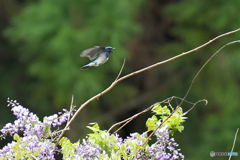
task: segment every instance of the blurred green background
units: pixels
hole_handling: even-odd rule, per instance
[[[13,122],[15,118],[7,106],[6,98],[15,99],[20,103],[42,118],[58,112],[65,108],[69,109],[72,95],[74,95],[74,104],[78,107],[84,102],[109,86],[115,80],[125,57],[126,63],[122,75],[124,75],[194,48],[223,33],[236,29],[240,27],[240,0],[234,0],[225,1],[219,0],[212,1],[206,0],[157,0],[148,1],[140,0],[123,0],[119,1],[107,0],[98,1],[92,0],[0,0],[0,69],[1,73],[0,84],[0,127],[9,122]],[[180,145],[181,150],[187,159],[201,160],[206,159],[224,159],[228,157],[210,157],[210,151],[221,152],[230,152],[236,130],[240,125],[240,48],[239,44],[234,44],[221,51],[204,69],[198,77],[186,100],[194,102],[204,98],[208,100],[208,105],[200,104],[187,115],[189,119],[184,123],[185,129],[182,133],[175,133],[176,140]],[[218,40],[198,51],[124,80],[118,84],[110,91],[84,108],[72,125],[71,130],[65,133],[73,142],[90,132],[85,126],[91,122],[98,122],[102,129],[108,129],[112,124],[125,119],[157,102],[172,96],[183,97],[196,73],[209,57],[223,45],[240,37],[240,31]],[[89,58],[80,58],[79,55],[82,51],[96,45],[116,47],[115,52],[111,54],[108,62],[100,67],[83,71],[79,68],[89,62]],[[152,113],[147,113],[134,120],[119,132],[124,137],[133,132],[142,132],[146,130],[145,121]],[[238,137],[234,151],[240,153],[240,137]],[[186,110],[191,106],[184,104],[182,108]],[[171,105],[176,106],[180,102],[174,101]],[[7,143],[7,141],[1,141],[0,147]],[[232,160],[240,158],[232,156]]]

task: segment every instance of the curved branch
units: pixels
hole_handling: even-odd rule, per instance
[[[109,131],[113,129],[111,128],[115,128],[114,127],[123,123],[124,123],[121,127],[116,130],[113,134],[116,133],[127,124],[135,118],[140,115],[148,111],[157,104],[154,104],[144,110],[136,114],[131,117],[124,120],[120,122],[116,123],[110,127],[108,131],[106,132],[111,132]]]
[[[125,76],[120,78],[119,80],[118,78],[118,82],[129,77],[142,72],[150,69],[162,64],[169,62],[178,58],[186,55],[193,52],[198,50],[202,48],[216,40],[224,36],[234,33],[238,31],[240,31],[240,28],[237,29],[226,33],[225,33],[216,37],[211,40],[210,40],[202,45],[186,52],[184,52],[178,55],[168,59],[154,64],[139,70],[129,74]]]
[[[197,104],[201,102],[205,102],[205,105],[207,105],[208,101],[206,99],[202,99],[202,100],[197,101],[189,110],[183,113],[183,116],[189,113]]]
[[[138,74],[142,72],[150,69],[160,65],[171,61],[188,54],[192,52],[196,51],[202,48],[216,40],[224,36],[234,33],[238,31],[240,31],[240,28],[237,29],[226,33],[225,33],[216,37],[200,46],[186,52],[184,52],[178,55],[163,61],[156,63],[152,65],[139,70],[131,73],[120,78],[114,81],[108,88],[91,98],[81,105],[77,111],[75,113],[68,123],[66,124],[65,128],[69,128],[69,127],[73,121],[82,109],[89,103],[94,100],[99,98],[102,95],[106,93],[110,90],[119,82],[123,80],[136,74]],[[61,138],[65,132],[65,130],[63,130],[63,131],[59,137],[55,144],[55,146],[57,146]],[[122,70],[121,68],[120,72]]]
[[[195,80],[200,73],[203,69],[209,62],[210,61],[211,61],[214,56],[222,50],[222,49],[231,44],[237,43],[238,42],[239,44],[240,40],[235,40],[237,41],[233,41],[226,44],[216,51],[204,64],[197,73],[194,77],[189,88],[184,97],[183,100],[186,99],[187,96],[190,91]],[[180,105],[184,102],[182,101],[179,106],[182,106]]]

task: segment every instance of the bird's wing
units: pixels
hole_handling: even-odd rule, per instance
[[[95,47],[84,50],[80,55],[82,57],[90,57],[88,58],[92,61],[98,57],[101,53],[105,51],[105,47],[99,46],[95,46]]]

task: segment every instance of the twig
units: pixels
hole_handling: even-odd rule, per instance
[[[239,127],[236,132],[233,144],[232,148],[231,153],[233,152],[236,140],[239,129]],[[230,160],[232,155],[230,155],[228,160]]]
[[[127,124],[135,118],[144,113],[150,110],[156,105],[158,105],[164,103],[170,103],[171,101],[174,97],[175,96],[168,98],[164,100],[161,102],[157,102],[149,107],[138,113],[134,115],[133,116],[126,119],[120,122],[116,123],[109,128],[108,132],[110,132],[110,130],[111,130],[116,126],[121,124],[125,122],[125,124],[124,124],[112,134],[115,134],[116,133]]]
[[[36,160],[38,160],[38,158],[37,158],[33,155],[29,155]]]
[[[113,134],[117,133],[118,131],[131,121],[140,115],[148,111],[153,107],[155,106],[155,104],[151,106],[144,110],[140,112],[125,120],[114,124],[114,125],[109,128],[108,132],[110,132],[110,130],[114,127],[123,123],[124,123],[121,127],[116,130]]]
[[[183,100],[183,101],[188,103],[194,105],[196,102],[195,103],[191,102],[179,97],[175,96],[173,96],[173,98]]]
[[[124,67],[125,63],[125,57],[120,71],[116,79],[115,78],[115,82],[120,76]]]
[[[199,103],[203,101],[208,102],[205,99],[201,100],[198,101],[194,103],[192,102],[186,101],[188,100],[183,100],[182,98],[174,96],[171,97],[166,99],[161,102],[157,102],[149,107],[138,113],[120,122],[116,123],[109,128],[108,132],[110,132],[115,126],[120,125],[123,123],[124,123],[121,127],[116,130],[113,134],[117,133],[118,131],[131,121],[140,115],[152,109],[154,106],[159,105],[163,103],[167,103],[171,104],[169,103],[174,99],[180,99],[188,103],[193,105],[190,110],[195,106]],[[187,111],[188,113],[189,111],[189,110]]]
[[[202,100],[197,101],[189,110],[183,113],[183,116],[187,114],[189,113],[187,112],[189,112],[199,103],[203,101],[205,101],[205,105],[207,105],[208,101],[206,99],[202,99]]]
[[[72,99],[70,107],[70,110],[67,122],[68,123],[71,116],[71,110],[72,112],[74,108],[73,105],[74,96],[72,94]]]
[[[197,73],[193,79],[190,86],[183,99],[187,99],[186,98],[188,94],[191,89],[194,82],[197,77],[203,69],[215,55],[224,48],[229,45],[232,44],[239,42],[240,42],[240,40],[235,40],[237,41],[233,41],[228,43],[223,46],[212,55],[204,64]],[[180,105],[184,102],[182,101],[179,106],[182,106]]]

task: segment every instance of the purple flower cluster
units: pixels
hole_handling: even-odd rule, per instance
[[[78,148],[77,146],[76,153],[77,153],[74,158],[79,159],[77,158],[90,159],[94,159],[102,157],[108,157],[107,153],[103,150],[101,148],[99,145],[91,141],[89,141],[87,142],[84,138],[82,141],[82,144],[79,143]]]
[[[70,154],[65,155],[64,158],[65,159],[76,159],[91,160],[106,159],[113,158],[112,152],[116,146],[119,150],[124,141],[116,134],[114,135],[110,135],[110,134],[106,132],[102,134],[101,135],[103,141],[100,140],[101,145],[96,143],[100,142],[96,140],[89,137],[86,137],[86,139],[82,139],[82,143],[78,142],[72,145],[73,147],[72,146],[72,151],[69,152]],[[118,158],[115,157],[115,159],[121,159],[121,155],[116,155]],[[69,146],[65,149],[69,151],[70,147]],[[64,150],[63,153],[64,154]]]
[[[67,120],[69,116],[69,112],[65,109],[63,109],[63,113],[64,111],[63,115],[62,112],[57,113],[59,114],[55,114],[53,115],[48,117],[44,117],[43,123],[48,126],[52,126],[54,127],[59,126],[67,121]],[[60,115],[62,116],[59,116]]]
[[[117,134],[112,135],[106,131],[96,131],[92,134],[91,134],[80,142],[73,144],[66,138],[63,141],[61,145],[61,149],[64,159],[81,159],[85,160],[108,159],[128,159],[151,160],[168,160],[185,159],[181,152],[180,154],[180,149],[176,149],[178,145],[173,138],[170,138],[169,133],[168,126],[166,125],[157,129],[155,133],[157,140],[154,144],[148,145],[147,143],[142,147],[147,138],[147,132],[142,133],[144,134],[133,133],[125,139],[123,139]],[[5,138],[8,133],[16,140],[9,143],[0,150],[0,158],[11,159],[19,159],[20,156],[23,159],[33,159],[54,160],[55,151],[56,151],[54,140],[57,137],[56,132],[51,132],[51,127],[55,127],[60,125],[67,121],[72,113],[64,109],[63,111],[48,117],[44,117],[43,122],[40,121],[38,117],[27,109],[23,107],[16,102],[8,99],[9,106],[12,106],[13,114],[18,118],[12,123],[8,123],[0,130],[2,133],[1,140]],[[19,132],[24,134],[22,137],[18,136]]]
[[[174,138],[170,138],[169,135],[169,133],[168,126],[166,125],[162,127],[157,129],[156,133],[155,131],[155,136],[157,137],[157,141],[153,144],[149,146],[147,146],[145,150],[140,150],[138,151],[138,155],[136,155],[136,159],[147,160],[145,159],[152,160],[169,160],[184,159],[184,155],[181,154],[183,153],[179,153],[180,149],[176,149],[174,148],[179,146],[178,145],[175,141]],[[133,141],[135,140],[139,141],[137,143],[137,145],[142,146],[142,145],[146,139],[147,134],[146,132],[140,135],[136,133],[132,134],[123,141],[127,142],[129,140]],[[130,145],[127,145],[128,151],[130,152],[134,150]]]
[[[35,157],[45,160],[55,160],[54,157],[55,152],[54,151],[54,147],[55,149],[54,143],[53,143],[49,140],[40,141],[37,137],[38,136],[27,136],[22,138],[21,137],[21,142],[18,146],[17,142],[13,141],[14,142],[9,143],[0,150],[0,158],[13,159],[15,158],[18,159],[17,157],[21,157],[23,159],[34,159],[34,157],[37,158]],[[18,153],[14,152],[15,151],[14,148],[16,149],[17,146]]]
[[[0,130],[2,133],[1,140],[5,138],[8,133],[12,136],[20,131],[24,132],[23,133],[23,137],[21,139],[21,145],[17,146],[15,141],[8,144],[0,150],[0,157],[4,157],[8,159],[13,159],[14,155],[13,150],[14,146],[17,147],[19,151],[23,150],[29,153],[39,153],[36,157],[43,159],[54,159],[54,151],[55,149],[53,139],[55,137],[50,129],[52,125],[52,127],[58,126],[66,122],[71,113],[64,109],[62,114],[61,111],[58,116],[57,114],[48,117],[44,117],[43,123],[40,121],[38,117],[27,109],[17,103],[17,101],[9,100],[8,98],[8,106],[12,106],[12,110],[17,119],[12,123],[8,123]],[[30,155],[30,157],[32,156],[34,155]]]
[[[155,157],[151,159],[171,160],[180,159],[184,159],[184,155],[178,151],[180,151],[180,149],[176,149],[174,148],[179,146],[178,145],[175,141],[174,138],[170,138],[169,135],[169,133],[168,126],[166,125],[156,130],[155,134],[157,138],[157,142],[151,145],[147,150],[149,151],[150,155],[150,157]],[[166,149],[167,148],[169,152],[167,154]]]
[[[74,147],[72,151],[73,154],[67,156],[66,158],[81,159],[87,159],[89,160],[109,158],[124,159],[124,152],[128,159],[149,160],[173,160],[184,159],[184,157],[180,152],[179,154],[180,149],[175,149],[178,145],[173,138],[169,138],[169,132],[167,126],[158,129],[155,135],[158,141],[151,145],[146,144],[148,147],[140,149],[147,137],[147,132],[142,134],[134,133],[130,134],[130,136],[125,139],[119,138],[118,134],[112,135],[115,138],[108,136],[110,134],[105,132],[100,136],[107,139],[100,142],[101,145],[97,144],[98,142],[88,137],[87,136],[87,140],[83,139],[82,143],[77,143],[77,147]],[[112,156],[114,150],[115,157]],[[110,138],[112,140],[107,140]]]

